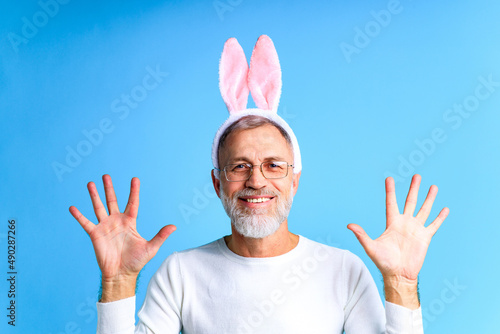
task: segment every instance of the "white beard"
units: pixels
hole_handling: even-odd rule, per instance
[[[245,237],[252,238],[263,238],[273,234],[278,230],[281,225],[288,217],[293,201],[293,183],[287,198],[284,198],[281,193],[267,190],[252,190],[247,188],[235,193],[232,198],[227,197],[223,191],[222,186],[220,191],[222,204],[227,214],[231,219],[231,223],[239,234]],[[275,206],[271,208],[251,209],[238,206],[238,198],[242,196],[251,196],[253,195],[259,196],[262,195],[270,195],[275,197]]]

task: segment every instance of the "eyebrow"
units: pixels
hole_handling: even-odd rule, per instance
[[[287,161],[284,158],[275,156],[271,156],[263,159],[263,162],[274,161]],[[229,160],[228,163],[229,164],[235,163],[241,161],[249,162],[249,159],[245,157],[236,157],[236,158]]]

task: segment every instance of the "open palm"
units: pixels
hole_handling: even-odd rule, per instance
[[[438,216],[429,226],[425,227],[425,223],[429,215],[438,190],[436,186],[432,185],[419,212],[414,216],[421,179],[420,175],[415,175],[412,180],[405,205],[404,212],[400,214],[398,208],[396,198],[394,180],[390,177],[386,179],[386,229],[379,238],[372,240],[360,226],[355,224],[349,224],[348,228],[353,231],[368,255],[380,270],[384,278],[393,278],[411,281],[416,281],[423,263],[431,240],[449,213],[449,208],[442,209]]]
[[[136,277],[145,264],[155,256],[159,248],[171,233],[175,230],[175,226],[171,225],[164,226],[153,239],[147,241],[138,234],[136,227],[136,220],[138,212],[140,183],[138,178],[132,178],[130,196],[124,213],[120,213],[110,175],[103,175],[103,181],[109,215],[100,199],[94,182],[89,182],[88,188],[96,216],[99,223],[95,225],[82,215],[76,207],[70,207],[70,212],[88,234],[92,241],[97,261],[102,273],[103,280],[118,280],[130,277]]]

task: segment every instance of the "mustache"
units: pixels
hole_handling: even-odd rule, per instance
[[[280,193],[279,192],[268,189],[255,190],[255,189],[246,188],[239,191],[234,194],[234,197],[251,196],[260,196],[267,195],[271,196],[280,197]]]

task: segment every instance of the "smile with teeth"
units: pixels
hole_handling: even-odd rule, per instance
[[[266,197],[263,197],[259,198],[251,198],[243,199],[247,202],[253,203],[257,203],[266,202],[272,199],[273,198]]]

